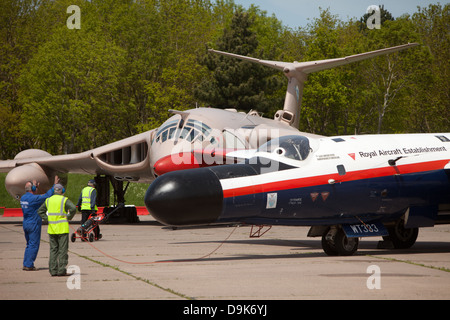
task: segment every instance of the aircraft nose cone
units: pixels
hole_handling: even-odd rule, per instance
[[[223,191],[218,177],[211,171],[207,168],[200,168],[173,172],[169,172],[157,178],[149,187],[145,196],[145,204],[148,210],[156,220],[166,225],[176,226],[189,225],[208,224],[216,221],[222,212],[223,200]]]
[[[190,153],[183,153],[181,154],[169,155],[162,158],[157,161],[156,162],[153,167],[155,173],[160,176],[169,172],[175,171],[195,168],[199,168],[199,165],[196,160],[194,156]]]

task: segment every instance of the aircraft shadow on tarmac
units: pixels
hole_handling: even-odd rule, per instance
[[[213,254],[206,259],[206,261],[221,261],[244,260],[267,259],[288,259],[311,258],[327,258],[328,256],[322,251],[310,251],[321,249],[321,242],[319,239],[309,240],[298,240],[266,239],[250,239],[246,240],[210,241],[199,241],[175,242],[170,244],[183,244],[187,245],[192,244],[221,244],[229,246],[235,245],[266,246],[291,247],[293,253],[281,254],[264,254],[263,247],[260,254],[245,254],[241,253],[231,256],[218,256]],[[361,241],[358,251],[352,257],[368,255],[385,256],[403,254],[407,255],[433,253],[450,253],[450,242],[424,241],[417,241],[414,246],[408,249],[377,249],[378,240],[374,241]],[[179,259],[174,261],[200,261],[203,259]],[[352,258],[350,257],[341,257],[344,258]]]

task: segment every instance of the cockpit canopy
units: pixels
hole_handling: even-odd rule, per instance
[[[307,158],[311,150],[308,138],[298,135],[288,135],[273,139],[269,141],[260,147],[256,152],[261,152],[274,153],[279,156],[282,156],[287,158],[301,161]]]
[[[177,119],[178,120],[168,121],[157,131],[155,141],[158,142],[164,142],[167,140],[178,138],[179,139],[184,139],[191,142],[195,140],[204,141],[211,132],[211,128],[205,124],[200,121],[189,119],[185,124],[183,120]],[[182,122],[180,125],[180,120]]]

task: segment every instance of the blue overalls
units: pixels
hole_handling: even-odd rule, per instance
[[[27,192],[21,197],[20,202],[23,214],[23,228],[27,245],[25,250],[23,263],[23,267],[32,268],[34,267],[34,262],[37,256],[39,250],[41,234],[42,219],[37,213],[37,211],[42,204],[48,197],[52,196],[54,191],[52,186],[52,188],[42,195],[35,195],[30,192]]]

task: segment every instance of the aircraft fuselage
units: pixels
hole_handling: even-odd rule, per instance
[[[156,219],[165,224],[176,226],[182,225],[230,222],[275,225],[302,225],[306,226],[363,223],[374,221],[392,221],[397,219],[409,209],[407,227],[432,226],[442,218],[438,213],[450,203],[450,143],[448,134],[380,135],[334,137],[315,139],[309,138],[303,148],[309,148],[303,155],[295,156],[291,151],[301,153],[301,143],[297,143],[297,151],[286,145],[270,146],[268,150],[259,150],[244,163],[168,173],[156,180],[148,189],[145,200],[147,207]]]

